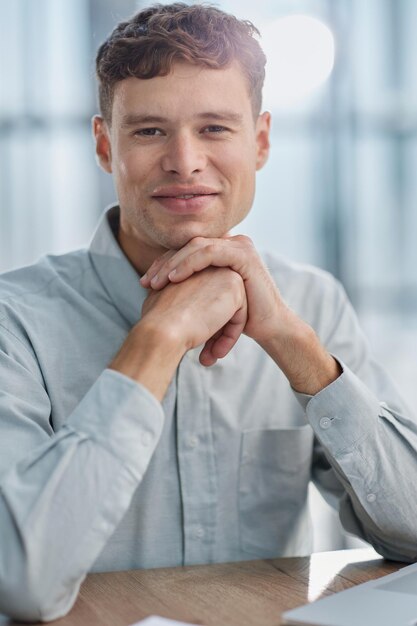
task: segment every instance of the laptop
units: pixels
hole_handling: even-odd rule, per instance
[[[389,575],[362,584],[289,611],[283,614],[281,623],[290,626],[417,626],[417,562]]]

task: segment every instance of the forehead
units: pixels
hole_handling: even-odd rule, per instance
[[[205,111],[216,111],[226,109],[244,117],[251,114],[251,102],[248,81],[238,63],[234,62],[225,68],[213,69],[186,63],[175,63],[168,75],[155,77],[150,79],[140,79],[133,77],[118,82],[115,87],[113,105],[113,120],[122,118],[130,114],[138,114],[165,115],[169,112],[170,118],[198,115]]]

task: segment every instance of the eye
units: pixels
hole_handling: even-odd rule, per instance
[[[160,129],[151,127],[152,128],[144,128],[134,131],[134,135],[136,136],[145,137],[152,137],[159,136],[163,133]]]
[[[220,125],[210,125],[204,128],[204,132],[208,133],[219,134],[220,134],[229,130],[225,127]]]

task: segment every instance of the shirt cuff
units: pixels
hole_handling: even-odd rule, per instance
[[[350,369],[341,363],[343,372],[336,380],[307,401],[306,412],[308,420],[322,444],[335,456],[355,447],[358,442],[371,435],[375,430],[378,417],[382,414],[382,407],[375,395],[368,389]]]
[[[106,368],[78,405],[67,421],[66,426],[71,428],[93,440],[119,458],[139,480],[142,477],[159,440],[163,425],[164,417],[162,406],[152,394],[144,387],[123,374]]]

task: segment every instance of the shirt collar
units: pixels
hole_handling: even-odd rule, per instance
[[[143,303],[147,295],[147,290],[142,287],[139,282],[139,276],[118,244],[117,235],[120,211],[119,206],[115,205],[106,209],[101,218],[91,241],[89,248],[90,257],[94,268],[104,288],[121,314],[132,327],[140,318]]]

